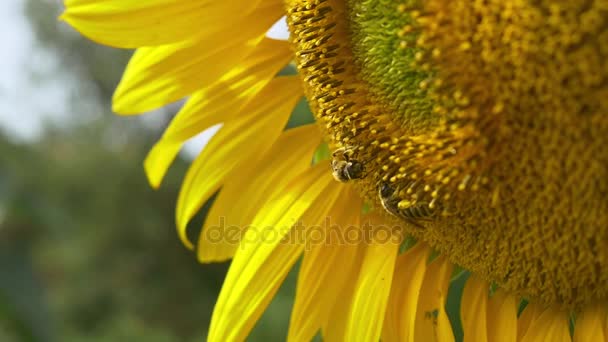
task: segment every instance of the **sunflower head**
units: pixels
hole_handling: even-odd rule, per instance
[[[548,302],[574,307],[608,297],[608,155],[605,147],[608,142],[608,35],[604,21],[605,6],[598,2],[514,1],[495,2],[447,1],[442,0],[393,2],[376,0],[326,1],[291,1],[289,20],[298,64],[308,96],[332,146],[351,148],[365,165],[367,176],[355,182],[366,199],[402,220],[408,232],[427,241],[453,261],[515,293]]]

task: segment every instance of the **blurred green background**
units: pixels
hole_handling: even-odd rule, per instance
[[[9,132],[0,133],[0,341],[202,341],[206,335],[211,313],[227,269],[227,264],[201,265],[178,240],[174,225],[174,208],[180,183],[189,162],[187,156],[176,161],[159,191],[153,191],[147,184],[142,165],[147,152],[161,133],[177,106],[150,114],[148,119],[114,116],[110,110],[111,96],[131,53],[100,46],[86,40],[56,19],[61,10],[59,1],[23,0],[23,11],[34,34],[37,46],[58,61],[57,72],[75,84],[68,113],[61,113],[62,120],[48,123],[35,140],[15,141]],[[252,335],[251,340],[283,340],[286,334],[295,283],[293,273]],[[305,103],[300,103],[292,125],[310,118]],[[32,68],[22,75],[40,82],[57,74],[41,74]],[[204,210],[191,226],[194,235],[201,228]],[[12,115],[28,116],[38,113],[17,113]],[[59,109],[45,108],[51,112]]]

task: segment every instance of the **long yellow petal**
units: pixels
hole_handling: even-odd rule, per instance
[[[219,122],[225,121],[229,118],[241,115],[240,111],[264,88],[289,61],[292,57],[292,52],[288,42],[269,39],[264,39],[249,56],[236,65],[217,82],[204,86],[189,99],[184,107],[171,122],[163,136],[166,140],[183,141],[197,134],[209,126]]]
[[[362,207],[362,202],[357,193],[350,187],[345,187],[337,201],[340,205],[330,214],[330,221],[325,223],[321,228],[325,231],[313,241],[307,240],[303,261],[299,273],[294,305],[291,315],[288,337],[288,341],[310,341],[326,321],[333,318],[330,313],[337,299],[344,288],[353,269],[359,268],[359,264],[355,264],[357,249],[357,241],[350,241],[348,234],[354,229],[359,229],[359,223],[360,211],[356,209]]]
[[[157,189],[159,188],[163,178],[171,165],[183,147],[183,143],[164,140],[161,140],[156,143],[148,153],[144,162],[144,168],[149,183],[152,188]]]
[[[312,154],[321,141],[321,133],[317,125],[308,125],[283,132],[263,159],[254,165],[235,169],[228,177],[231,181],[224,185],[207,216],[197,248],[199,260],[203,262],[224,261],[233,256],[248,225],[265,202],[282,192],[286,183],[310,167]]]
[[[608,337],[606,334],[608,327],[608,308],[606,303],[595,303],[597,304],[592,304],[585,308],[582,313],[577,316],[574,332],[574,342],[599,342],[608,341]]]
[[[608,316],[607,316],[603,323],[604,325],[604,336],[607,340],[608,338]]]
[[[544,310],[544,309],[540,304],[532,302],[528,304],[520,315],[517,322],[517,340],[521,341],[534,321],[538,319]]]
[[[461,318],[465,341],[477,341],[481,342],[488,341],[487,330],[487,324],[486,320],[488,315],[487,310],[489,290],[489,284],[485,281],[474,275],[472,275],[467,281],[463,292],[461,306]]]
[[[488,341],[496,341],[513,342],[517,341],[517,311],[518,299],[513,295],[511,295],[502,290],[498,290],[488,301],[488,314],[487,318],[488,330]]]
[[[212,126],[229,120],[236,116],[243,115],[242,110],[254,97],[258,96],[260,92],[276,74],[288,61],[291,56],[291,51],[287,42],[264,39],[252,54],[243,60],[217,82],[204,88],[192,96],[171,122],[160,141],[155,145],[149,153],[144,164],[148,180],[153,188],[158,188],[166,172],[180,150],[185,141]]]
[[[65,10],[61,18],[77,29],[82,34],[90,39],[99,43],[116,47],[129,48],[167,44],[192,38],[205,33],[211,28],[216,33],[221,29],[235,25],[239,26],[242,18],[248,14],[257,6],[260,1],[226,1],[204,0],[194,1],[168,0],[64,0]],[[265,0],[266,3],[270,1],[281,4],[280,0]]]
[[[178,100],[217,80],[253,51],[267,46],[258,46],[263,39],[267,30],[284,12],[281,2],[257,8],[242,24],[248,28],[244,31],[241,26],[235,26],[219,34],[167,45],[139,48],[132,57],[114,94],[113,101],[113,111],[122,114],[138,114],[155,109]],[[270,55],[276,52],[265,52]]]
[[[430,264],[429,263],[421,291],[416,315],[415,330],[415,341],[438,341],[445,342],[454,341],[454,338],[450,322],[445,311],[445,303],[451,275],[453,266],[444,256],[440,256]]]
[[[393,282],[394,286],[392,287],[383,330],[382,340],[388,342],[396,342],[403,341],[410,342],[414,341],[414,332],[417,308],[423,281],[427,266],[427,262],[431,249],[425,244],[420,242],[397,258]]]
[[[530,326],[522,339],[522,342],[539,342],[543,341],[562,342],[566,342],[571,341],[569,329],[569,322],[567,313],[558,309],[552,308],[548,308],[535,320],[531,322]]]
[[[358,244],[356,247],[356,252],[350,269],[344,269],[344,273],[340,275],[346,284],[337,296],[329,315],[322,326],[322,331],[323,341],[332,342],[339,342],[346,341],[348,323],[357,281],[359,277],[364,256],[365,256],[367,247],[365,244]]]
[[[346,341],[378,341],[381,336],[384,319],[391,288],[396,259],[401,241],[397,236],[398,232],[394,231],[392,226],[374,215],[369,215],[366,219],[371,224],[370,241],[365,254],[360,273],[355,289],[346,335]]]
[[[209,341],[241,341],[245,338],[270,301],[289,270],[300,254],[304,246],[303,240],[291,238],[284,240],[293,229],[309,228],[322,222],[330,211],[340,193],[340,189],[328,173],[325,165],[317,165],[311,171],[307,171],[284,189],[283,194],[265,205],[253,221],[252,226],[248,229],[234,258],[215,307],[208,337]],[[301,216],[304,226],[294,225]]]
[[[239,117],[225,124],[219,132],[215,135],[190,167],[183,182],[177,202],[176,215],[177,228],[181,240],[188,248],[194,248],[186,234],[186,227],[189,221],[205,202],[221,185],[227,174],[240,165],[249,165],[249,160],[255,160],[269,149],[279,136],[294,106],[301,94],[300,81],[297,76],[275,78],[264,90],[260,95],[243,110],[248,116]]]

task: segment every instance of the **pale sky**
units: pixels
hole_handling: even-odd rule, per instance
[[[23,0],[2,0],[2,11],[0,11],[0,43],[4,48],[1,54],[0,73],[0,129],[16,142],[26,142],[35,140],[41,132],[46,120],[59,125],[77,114],[70,113],[70,97],[80,90],[74,88],[79,84],[73,75],[61,69],[56,56],[35,45],[35,38],[23,13]],[[220,127],[214,126],[188,142],[184,151],[186,156],[193,159]],[[285,18],[281,18],[268,32],[268,36],[275,39],[287,39],[288,35]],[[39,79],[33,79],[32,74],[40,75]]]
[[[56,58],[42,49],[35,46],[35,39],[22,10],[23,0],[2,0],[2,11],[0,11],[0,43],[3,47],[0,66],[0,127],[13,138],[18,141],[35,139],[41,131],[43,120],[57,120],[66,119],[67,105],[69,98],[69,90],[66,86],[67,81],[66,77],[45,78],[44,82],[32,79],[28,68],[38,74],[43,75],[54,72],[59,64]]]

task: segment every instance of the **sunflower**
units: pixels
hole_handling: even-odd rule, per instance
[[[455,340],[454,329],[461,323],[466,341],[608,341],[608,94],[608,2],[602,1],[347,0],[221,1],[199,0],[65,0],[66,9],[61,18],[92,40],[118,48],[137,48],[113,97],[114,111],[123,114],[143,113],[181,99],[188,98],[144,163],[151,185],[158,188],[166,171],[185,141],[214,124],[222,127],[191,165],[181,188],[176,211],[177,231],[187,247],[197,250],[200,262],[233,260],[213,314],[208,340],[221,341],[244,340],[294,264],[302,258],[288,336],[289,341],[310,340],[320,332],[325,340],[396,341]],[[195,247],[186,234],[187,224],[207,200],[220,189]],[[284,130],[294,105],[305,94],[317,123]],[[461,322],[447,316],[445,308],[451,281],[468,276],[460,305]],[[266,31],[284,15],[291,33],[289,42],[266,38]],[[299,76],[278,76],[279,71],[290,62],[296,63]]]

